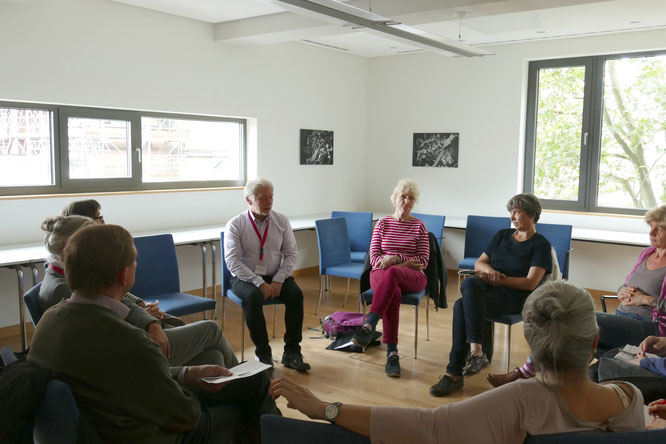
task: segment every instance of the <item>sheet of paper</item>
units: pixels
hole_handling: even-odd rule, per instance
[[[203,381],[210,383],[221,383],[252,376],[265,370],[271,367],[268,365],[254,360],[250,360],[229,369],[234,374],[231,376],[226,376],[202,378]]]
[[[343,344],[335,347],[336,351],[338,349],[341,349],[354,344],[353,341],[349,341],[349,342]]]
[[[615,358],[625,361],[629,361],[637,358],[640,350],[637,346],[626,344],[623,349],[619,350]],[[659,358],[654,354],[648,353],[645,355],[649,358]]]

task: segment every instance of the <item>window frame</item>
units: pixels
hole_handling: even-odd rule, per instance
[[[61,194],[75,194],[95,192],[121,192],[163,190],[182,190],[204,188],[223,188],[244,186],[247,178],[247,145],[248,125],[246,119],[206,115],[157,112],[48,104],[0,101],[0,108],[37,109],[51,112],[52,118],[51,123],[52,175],[54,185],[26,186],[0,186],[0,196],[19,196]],[[141,121],[142,117],[217,122],[231,122],[238,123],[241,131],[239,165],[240,178],[236,180],[142,182],[142,166],[140,161],[142,146],[142,132]],[[68,122],[69,117],[118,120],[130,121],[131,161],[131,176],[127,178],[69,179]]]
[[[625,214],[632,215],[643,215],[648,210],[642,209],[600,206],[597,202],[597,197],[600,179],[599,174],[600,167],[603,119],[604,71],[606,61],[627,58],[642,58],[666,55],[666,50],[624,53],[533,61],[529,61],[528,72],[525,142],[525,158],[523,176],[523,188],[525,192],[533,193],[534,183],[538,89],[538,74],[540,69],[564,67],[585,66],[585,81],[580,145],[581,149],[578,199],[574,201],[547,199],[540,199],[544,209],[576,211],[580,212]],[[587,145],[584,144],[587,133]]]

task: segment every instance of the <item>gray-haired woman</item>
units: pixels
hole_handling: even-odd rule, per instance
[[[526,339],[543,375],[543,381],[536,378],[507,385],[460,402],[447,404],[434,409],[387,407],[365,407],[321,401],[304,387],[284,378],[274,381],[270,390],[273,399],[283,395],[288,401],[288,406],[295,408],[313,419],[327,419],[338,425],[370,438],[373,443],[396,443],[485,442],[522,443],[526,436],[579,431],[625,432],[645,429],[643,398],[634,385],[625,382],[597,384],[587,377],[587,368],[599,339],[592,297],[584,289],[563,281],[555,281],[541,286],[528,297],[522,312]]]

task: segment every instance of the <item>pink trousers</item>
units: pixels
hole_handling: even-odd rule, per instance
[[[372,270],[370,274],[370,283],[374,293],[373,299],[370,311],[376,313],[381,317],[383,324],[383,342],[397,344],[398,337],[399,312],[402,293],[414,293],[419,292],[424,289],[427,283],[427,278],[422,272],[403,266],[392,266],[385,270]]]

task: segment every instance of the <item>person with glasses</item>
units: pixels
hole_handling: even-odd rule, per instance
[[[230,286],[233,293],[243,300],[243,308],[251,338],[255,346],[256,358],[263,363],[273,367],[273,357],[269,342],[263,310],[263,301],[272,298],[279,298],[285,305],[285,321],[284,350],[281,362],[285,367],[301,371],[310,370],[311,366],[303,360],[300,343],[302,339],[303,311],[303,293],[292,276],[298,257],[298,248],[288,217],[272,210],[274,187],[270,181],[261,178],[247,181],[243,194],[248,208],[228,222],[224,231],[224,259],[231,274]]]

